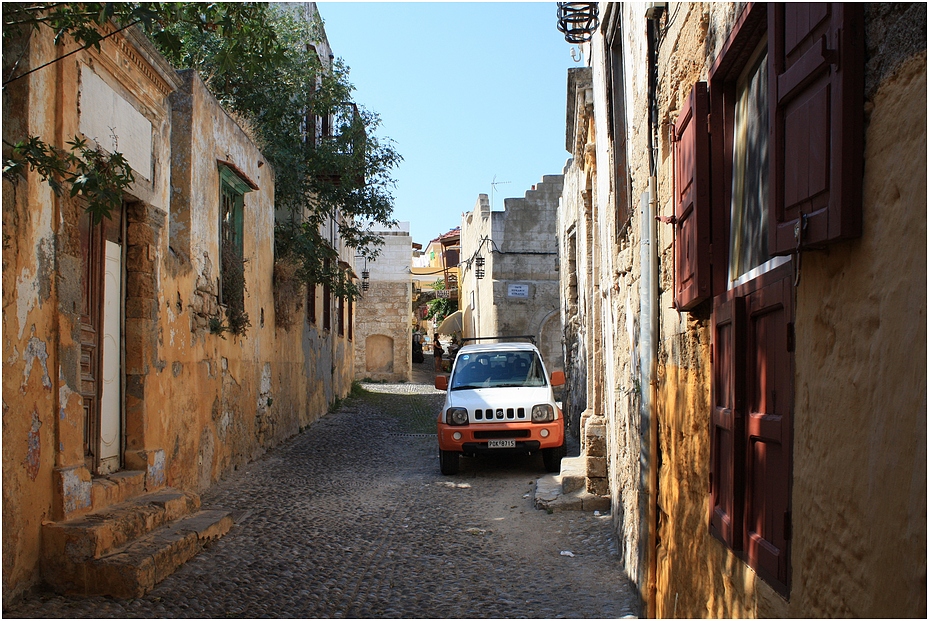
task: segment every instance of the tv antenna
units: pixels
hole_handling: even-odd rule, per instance
[[[496,174],[493,179],[491,184],[492,188],[491,199],[491,211],[493,211],[494,203],[494,196],[497,184],[498,185],[508,184],[512,182],[508,181],[502,182],[496,182]]]

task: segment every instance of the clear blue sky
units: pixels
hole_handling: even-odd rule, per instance
[[[567,68],[578,65],[571,59],[571,47],[556,27],[556,3],[525,2],[507,3],[487,2],[462,3],[322,2],[317,4],[333,53],[350,67],[349,80],[356,87],[355,101],[381,116],[380,138],[391,138],[404,160],[395,171],[395,218],[400,221],[409,221],[414,242],[425,243],[460,224],[461,213],[472,210],[480,193],[491,195],[491,181],[511,182],[495,186],[494,210],[502,210],[504,197],[521,197],[545,175],[561,174],[569,154],[564,150]]]

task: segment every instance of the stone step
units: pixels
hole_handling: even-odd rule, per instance
[[[197,494],[165,488],[71,520],[43,524],[43,555],[42,570],[45,581],[60,593],[83,595],[109,595],[117,597],[139,597],[196,554],[209,541],[225,535],[233,523],[229,512],[220,510],[200,510],[200,500]]]
[[[560,473],[556,476],[560,479],[562,490],[564,494],[569,494],[575,491],[586,487],[586,464],[583,457],[566,457],[562,459]]]
[[[64,558],[73,563],[81,562],[100,557],[168,523],[199,509],[200,501],[198,495],[177,491],[170,487],[159,491],[139,496],[68,521],[43,524],[43,542],[46,559]]]
[[[203,549],[208,543],[225,535],[234,524],[229,510],[202,510],[160,528],[103,557],[91,560],[83,564],[82,582],[73,584],[70,594],[93,595],[106,595],[124,599],[141,597]]]
[[[109,475],[92,478],[91,499],[91,512],[100,511],[114,505],[120,504],[145,493],[146,478],[144,470],[124,470]]]
[[[562,459],[560,473],[546,475],[537,480],[534,501],[536,508],[546,510],[551,512],[572,510],[579,511],[594,511],[609,512],[611,505],[610,498],[597,495],[586,491],[586,460],[582,457],[567,457]]]

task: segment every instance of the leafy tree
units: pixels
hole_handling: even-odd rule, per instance
[[[239,66],[254,67],[281,57],[274,31],[268,28],[264,16],[268,11],[268,5],[259,3],[223,4],[167,3],[17,3],[3,3],[3,87],[6,92],[7,85],[91,46],[99,49],[101,41],[108,36],[103,27],[109,21],[117,26],[116,32],[134,25],[140,26],[164,49],[178,49],[182,42],[167,26],[181,24],[201,32],[212,32],[221,37],[240,42],[223,60],[225,67]],[[27,136],[14,143],[3,141],[9,152],[3,166],[4,175],[14,180],[27,169],[37,172],[57,194],[80,195],[87,199],[87,208],[96,223],[121,205],[123,192],[135,181],[131,169],[120,152],[107,153],[101,148],[88,146],[85,140],[76,136],[68,143],[69,151],[60,149],[36,136]],[[44,28],[53,30],[56,44],[71,41],[78,45],[75,50],[42,65],[26,70],[21,68],[32,33]]]
[[[427,319],[433,319],[437,324],[449,315],[458,310],[455,303],[449,298],[442,298],[437,296],[436,298],[428,302],[428,308]],[[444,279],[439,278],[432,285],[432,289],[436,291],[445,290],[445,286]]]
[[[319,231],[331,222],[337,228],[340,238],[361,256],[374,257],[383,240],[372,231],[374,225],[393,225],[392,169],[402,160],[390,141],[381,142],[374,133],[381,122],[377,115],[351,102],[353,88],[348,79],[348,68],[339,59],[325,66],[310,43],[322,39],[322,22],[291,10],[273,10],[264,17],[269,28],[273,29],[282,52],[280,60],[273,65],[228,72],[222,63],[237,43],[187,23],[176,23],[171,32],[182,42],[180,48],[164,51],[175,64],[196,68],[219,101],[245,118],[260,148],[275,168],[275,204],[281,217],[275,232],[276,260],[296,264],[296,277],[307,284],[328,282],[338,296],[356,296],[359,291],[338,267],[336,253]],[[316,139],[317,119],[331,121],[331,134]]]
[[[321,39],[321,21],[265,3],[238,3],[3,3],[4,86],[44,67],[20,70],[31,33],[45,27],[54,30],[56,42],[70,39],[83,49],[99,46],[106,35],[103,26],[110,21],[120,29],[135,25],[142,28],[176,67],[196,69],[219,101],[237,114],[274,167],[277,210],[286,215],[275,229],[276,259],[297,265],[296,277],[306,283],[329,283],[337,295],[357,295],[357,289],[338,267],[335,253],[319,230],[331,222],[347,245],[363,256],[374,257],[382,240],[372,232],[373,224],[392,225],[393,200],[391,170],[402,160],[389,140],[382,142],[375,135],[380,117],[350,103],[353,89],[348,80],[348,68],[339,60],[325,68],[310,44]],[[4,163],[4,173],[10,176],[27,168],[38,171],[54,190],[86,195],[94,220],[107,216],[134,179],[121,154],[89,149],[75,137],[70,155],[32,135],[15,144],[7,144],[11,155]],[[314,119],[333,118],[332,134],[316,141]]]

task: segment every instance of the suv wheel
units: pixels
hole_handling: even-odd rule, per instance
[[[440,450],[440,470],[443,475],[454,475],[458,473],[459,467],[459,456],[457,452],[451,451]]]
[[[563,443],[560,447],[543,449],[542,453],[544,465],[547,472],[559,472],[562,458],[566,455],[566,447]]]

